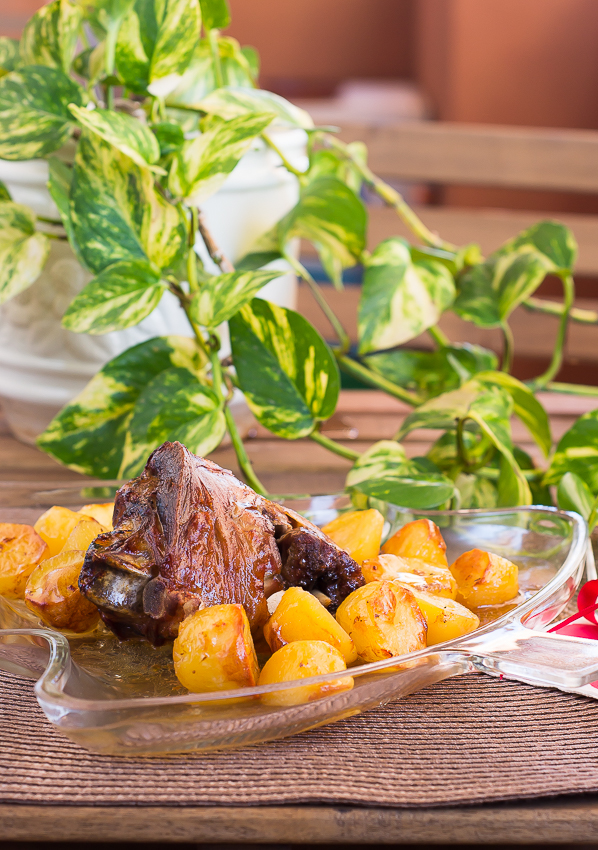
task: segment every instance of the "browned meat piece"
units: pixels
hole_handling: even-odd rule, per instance
[[[142,475],[123,486],[118,493],[115,506],[114,531],[99,536],[87,552],[80,579],[80,590],[98,606],[106,623],[119,635],[142,634],[154,643],[176,636],[180,621],[196,609],[218,603],[239,603],[244,606],[252,627],[262,625],[268,617],[266,595],[281,588],[281,561],[275,538],[290,529],[290,524],[280,509],[237,480],[232,473],[194,455],[179,443],[166,443],[152,454]]]
[[[193,611],[213,604],[239,603],[244,606],[253,629],[263,625],[268,617],[266,598],[275,591],[291,585],[322,589],[332,600],[333,607],[364,581],[359,566],[312,523],[260,496],[222,468],[189,452],[183,445],[166,442],[151,455],[142,475],[123,486],[116,496],[113,531],[99,536],[87,552],[79,583],[82,593],[99,607],[104,622],[119,636],[142,635],[155,644],[176,636],[180,622]]]

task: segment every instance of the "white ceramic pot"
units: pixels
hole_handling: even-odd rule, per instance
[[[49,257],[40,277],[30,288],[0,307],[0,401],[9,425],[18,439],[32,443],[58,411],[80,391],[103,364],[132,345],[159,335],[174,334],[191,335],[187,321],[174,296],[166,293],[157,309],[136,328],[100,336],[79,335],[61,328],[61,317],[74,296],[90,279],[89,273],[80,266],[67,242],[53,240]],[[219,192],[202,204],[204,218],[219,247],[233,262],[244,254],[261,234],[265,232],[295,204],[298,197],[298,181],[282,167],[278,156],[259,141],[242,159]],[[29,206],[38,215],[58,221],[59,216],[46,187],[48,172],[45,161],[9,162],[0,160],[0,176],[15,201]],[[265,286],[260,295],[281,305],[294,308],[296,300],[296,281],[293,274],[288,273]],[[296,167],[305,168],[305,134],[302,130],[278,131],[276,141]],[[208,266],[210,262],[202,246],[197,245]],[[225,354],[229,342],[224,339],[223,347]]]

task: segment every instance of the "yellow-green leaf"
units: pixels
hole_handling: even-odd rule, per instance
[[[408,243],[398,237],[392,237],[379,244],[365,263],[365,272],[359,306],[358,330],[359,336],[359,350],[361,354],[393,348],[413,338],[437,323],[443,311],[451,305],[455,295],[455,288],[452,276],[444,264],[430,259],[412,260]]]
[[[82,104],[84,100],[83,90],[59,69],[40,66],[28,66],[0,78],[0,158],[12,160],[25,160],[43,157],[61,147],[68,139],[75,124],[73,117],[68,108],[69,103]]]
[[[21,65],[43,65],[60,69],[67,75],[75,53],[82,17],[82,11],[80,7],[69,0],[55,0],[43,6],[30,18],[25,27],[19,45],[20,59]]]
[[[549,484],[557,484],[567,472],[574,473],[584,481],[594,495],[598,495],[598,408],[579,417],[571,428],[566,432],[557,445],[551,464],[545,476],[544,483]]]
[[[209,279],[194,297],[191,307],[191,316],[197,324],[210,328],[215,328],[223,322],[229,320],[243,305],[247,303],[269,282],[285,273],[280,270],[252,271],[228,273]]]
[[[90,282],[85,287],[70,304],[63,318],[62,324],[66,329],[79,333],[102,334],[135,326],[150,314],[157,307],[166,287],[159,274],[145,261],[120,261],[106,268]]]
[[[160,158],[160,150],[158,142],[151,130],[137,119],[124,113],[106,109],[88,109],[79,107],[74,104],[69,104],[70,111],[82,126],[114,146],[140,166],[153,168],[161,173],[166,173],[161,169],[157,169],[153,164]]]
[[[27,207],[8,201],[2,201],[0,205],[0,304],[26,289],[37,279],[44,265],[49,249],[49,240],[43,234],[35,232],[35,219]]]
[[[195,104],[195,108],[211,115],[215,115],[225,120],[251,113],[263,113],[272,112],[275,117],[274,126],[298,127],[305,129],[313,128],[313,121],[306,111],[297,107],[279,95],[260,89],[251,89],[246,87],[232,86],[225,86],[215,90]]]
[[[318,421],[328,419],[335,411],[340,385],[339,373],[334,356],[320,335],[305,318],[295,312],[255,298],[231,318],[229,325],[233,357],[239,383],[256,418],[273,433],[288,439],[296,439],[311,433]]]

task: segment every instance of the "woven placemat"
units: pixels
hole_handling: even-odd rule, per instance
[[[375,711],[284,740],[228,752],[152,758],[123,758],[92,755],[64,737],[47,722],[33,695],[31,681],[0,673],[0,803],[87,805],[233,806],[311,803],[407,807],[492,802],[598,790],[598,702],[581,697],[474,674],[454,678]]]

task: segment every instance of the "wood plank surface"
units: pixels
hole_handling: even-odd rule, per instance
[[[346,142],[358,140],[366,143],[369,151],[369,165],[375,173],[410,181],[575,191],[585,193],[598,192],[598,132],[587,130],[551,129],[425,121],[390,124],[355,123],[343,127],[340,136]]]
[[[591,845],[598,840],[598,798],[588,795],[581,798],[565,798],[516,804],[410,809],[368,808],[344,806],[294,806],[241,808],[223,807],[116,807],[0,806],[0,821],[2,840],[79,841],[184,842],[242,844],[261,843],[383,845],[435,844],[510,845],[525,844],[543,846],[550,844]]]

